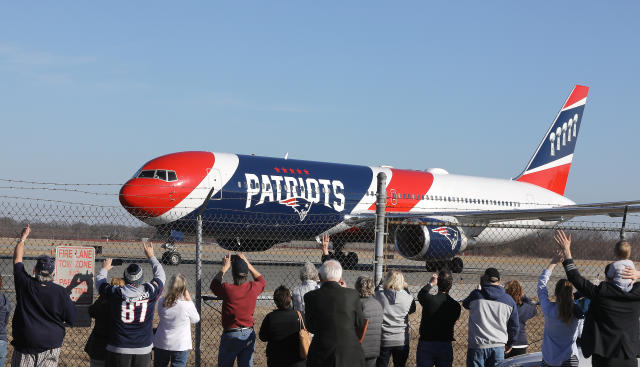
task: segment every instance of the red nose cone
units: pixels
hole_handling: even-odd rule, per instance
[[[166,213],[178,204],[191,193],[203,180],[216,160],[211,152],[184,152],[170,154],[153,159],[144,165],[140,172],[159,170],[172,171],[176,173],[176,180],[171,181],[171,177],[160,175],[166,179],[154,178],[152,174],[147,175],[152,177],[139,177],[146,176],[142,174],[127,181],[120,191],[119,197],[121,205],[133,215],[142,220],[152,217],[157,217]]]

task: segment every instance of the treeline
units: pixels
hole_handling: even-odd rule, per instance
[[[465,251],[465,254],[480,256],[524,256],[550,258],[557,247],[554,240],[554,231],[548,230],[525,237],[505,245],[486,247],[478,247]],[[619,232],[615,231],[595,230],[588,230],[572,230],[568,231],[572,237],[572,255],[578,259],[601,260],[608,260],[613,258],[613,251],[614,245],[619,239]],[[627,233],[626,238],[630,243],[632,247],[632,259],[636,261],[640,260],[640,239],[637,233]]]
[[[88,239],[117,240],[139,240],[144,237],[152,238],[156,231],[154,227],[148,226],[132,226],[108,224],[90,224],[79,222],[74,223],[46,222],[31,222],[32,231],[31,238],[61,239],[70,240]],[[18,237],[22,229],[27,223],[26,221],[17,221],[8,217],[0,217],[0,237]]]

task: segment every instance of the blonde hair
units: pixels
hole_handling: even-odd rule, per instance
[[[624,240],[621,240],[616,243],[614,248],[614,252],[617,259],[620,260],[629,259],[631,254],[631,248],[630,243]]]
[[[185,295],[187,288],[186,278],[181,274],[179,273],[171,277],[169,284],[168,291],[163,302],[163,307],[168,308],[173,307],[181,297]]]
[[[387,272],[383,285],[384,289],[402,290],[406,288],[407,285],[404,279],[403,273],[399,270],[392,270]]]
[[[124,279],[116,277],[113,277],[111,281],[111,285],[114,286],[118,286],[122,287],[125,286],[125,282]]]

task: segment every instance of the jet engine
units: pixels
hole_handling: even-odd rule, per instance
[[[398,225],[395,229],[394,236],[394,243],[397,250],[403,257],[414,260],[427,260],[431,259],[435,260],[452,258],[467,247],[467,238],[462,230],[458,227],[449,223],[438,223],[442,221],[431,219],[425,219],[420,222],[430,223],[426,225],[419,222],[409,222]]]

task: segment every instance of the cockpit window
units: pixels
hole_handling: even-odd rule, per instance
[[[154,178],[156,178],[160,179],[164,181],[167,181],[167,174],[166,170],[156,170]]]
[[[177,175],[175,171],[161,170],[141,170],[137,177],[140,178],[152,178],[170,182],[177,181]]]
[[[155,170],[144,170],[139,173],[138,178],[154,178],[155,172]]]

